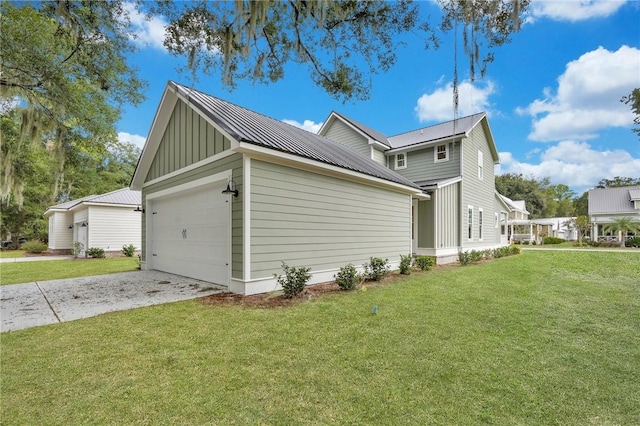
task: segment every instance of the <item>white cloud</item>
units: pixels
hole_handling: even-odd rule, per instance
[[[135,3],[124,3],[125,10],[128,12],[131,24],[136,36],[134,40],[135,43],[142,47],[151,47],[157,49],[164,50],[165,48],[163,44],[167,22],[157,17],[146,19],[146,17],[136,9]]]
[[[131,143],[135,145],[141,149],[143,149],[146,139],[145,137],[138,135],[132,134],[125,132],[119,132],[117,136],[118,136],[118,140],[121,142],[126,142]]]
[[[622,96],[628,95],[639,82],[640,63],[638,61],[640,50],[633,47],[623,46],[613,53],[602,47],[582,55],[578,59],[567,64],[565,71],[558,79],[558,88],[554,95],[549,87],[544,90],[544,99],[535,100],[527,108],[520,108],[516,111],[522,115],[527,114],[533,116],[533,129],[528,138],[538,141],[556,141],[568,139],[588,139],[596,137],[599,130],[610,127],[632,127],[633,114],[628,106],[620,102]]]
[[[324,122],[316,123],[311,120],[306,120],[302,123],[295,120],[283,119],[282,121],[286,123],[303,129],[308,131],[312,133],[317,133],[320,129],[323,123]]]
[[[453,84],[450,82],[442,87],[438,88],[433,92],[429,94],[424,94],[417,100],[417,104],[414,110],[417,115],[420,122],[431,121],[444,121],[453,119]],[[482,87],[477,86],[466,80],[459,84],[458,90],[459,96],[459,116],[467,116],[482,111],[490,112],[491,104],[488,97],[496,92],[495,86],[493,82],[489,81]]]
[[[626,0],[532,0],[530,7],[528,22],[532,22],[539,18],[547,18],[558,21],[565,21],[574,22],[596,18],[604,18],[616,13],[626,2]]]
[[[635,158],[627,151],[620,149],[600,151],[593,149],[587,142],[563,141],[541,152],[539,158],[540,162],[536,164],[517,161],[510,152],[503,152],[499,153],[501,163],[496,170],[496,174],[511,173],[521,174],[528,177],[532,176],[538,179],[549,177],[552,183],[563,183],[575,189],[583,190],[595,186],[602,178],[612,178],[616,176],[627,176],[632,172],[640,169],[640,158]]]

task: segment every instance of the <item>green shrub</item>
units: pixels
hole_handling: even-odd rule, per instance
[[[122,248],[122,252],[124,256],[129,257],[133,257],[133,256],[135,252],[135,246],[131,244],[129,245],[124,245]]]
[[[522,244],[527,245],[529,245],[529,241],[527,240],[526,240],[522,242]]]
[[[94,258],[105,258],[105,253],[104,249],[92,247],[94,248],[89,248],[86,252],[87,256]]]
[[[72,244],[72,252],[74,257],[77,258],[80,254],[82,251],[84,247],[84,244],[78,241],[77,241]]]
[[[399,266],[400,274],[405,275],[410,275],[411,273],[411,269],[413,257],[411,254],[404,255],[400,254],[400,264]]]
[[[561,238],[549,236],[543,238],[543,243],[544,245],[551,244],[560,244],[565,242],[565,240]]]
[[[521,248],[517,246],[508,246],[508,254],[511,255],[519,255],[521,252]]]
[[[626,247],[633,247],[637,248],[640,247],[640,236],[635,236],[637,237],[631,237],[626,239],[625,244]]]
[[[285,298],[292,298],[302,293],[306,284],[312,276],[308,273],[311,268],[307,267],[290,267],[284,262],[282,262],[283,275],[273,274],[277,281],[283,289]]]
[[[334,277],[336,284],[343,290],[352,290],[356,288],[364,279],[363,275],[358,273],[354,265],[349,263],[348,265],[341,267],[338,273]]]
[[[371,257],[369,263],[364,264],[364,272],[366,279],[374,281],[380,281],[386,276],[390,269],[388,259],[384,259],[375,257]]]
[[[431,256],[416,256],[415,260],[415,264],[423,271],[425,271],[429,270],[436,264],[436,260],[435,257]]]
[[[22,244],[20,247],[23,250],[30,253],[41,253],[46,251],[48,247],[47,244],[40,242],[42,241],[35,240],[31,240]]]

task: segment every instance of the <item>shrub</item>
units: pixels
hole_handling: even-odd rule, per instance
[[[284,275],[273,274],[277,281],[283,289],[285,298],[292,298],[302,293],[306,284],[312,276],[308,273],[311,268],[307,267],[289,267],[285,262],[281,262]]]
[[[527,245],[530,243],[528,242],[530,241],[526,240],[522,242],[522,244]]]
[[[94,258],[105,258],[105,253],[104,249],[92,247],[94,248],[89,248],[86,252],[87,256]]]
[[[422,271],[426,271],[431,269],[436,263],[436,261],[435,257],[431,256],[417,256],[415,259],[415,263]]]
[[[374,281],[379,281],[386,276],[390,269],[388,259],[384,259],[375,257],[371,257],[369,263],[364,264],[364,272],[366,279]]]
[[[400,264],[399,266],[400,274],[405,275],[409,275],[411,274],[411,270],[412,262],[413,258],[411,254],[404,255],[400,254]]]
[[[363,275],[358,273],[354,265],[349,263],[348,265],[341,267],[338,273],[334,276],[336,284],[343,290],[351,290],[355,289],[357,285],[361,283],[364,279]]]
[[[473,264],[472,258],[472,254],[470,254],[474,251],[460,251],[459,254],[458,258],[459,262],[462,266],[466,266],[471,264],[472,262]]]
[[[30,253],[41,253],[46,251],[48,247],[47,244],[41,242],[41,241],[36,240],[33,240],[25,242],[19,247],[23,250]]]
[[[625,246],[628,247],[634,247],[636,248],[640,247],[640,236],[636,236],[636,237],[627,238],[625,242]]]
[[[124,256],[129,257],[133,257],[133,256],[135,252],[135,246],[131,244],[129,245],[124,245],[122,248],[122,252]]]
[[[517,255],[521,253],[521,248],[517,246],[508,246],[509,251],[508,252],[509,255]]]
[[[82,251],[84,247],[84,244],[78,241],[77,241],[72,244],[72,252],[74,257],[77,258],[80,254]]]
[[[565,242],[565,240],[561,238],[549,236],[543,238],[543,243],[544,245],[551,244],[560,244]]]

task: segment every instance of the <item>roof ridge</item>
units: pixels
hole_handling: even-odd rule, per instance
[[[387,137],[391,138],[404,135],[421,130],[428,129],[434,127],[443,125],[457,121],[462,120],[473,117],[479,115],[486,115],[486,111],[481,111],[483,112],[476,113],[455,119],[450,120],[438,123],[435,123],[427,126],[416,128],[415,129],[396,134]]]

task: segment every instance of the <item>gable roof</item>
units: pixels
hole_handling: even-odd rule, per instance
[[[638,214],[638,210],[635,210],[633,200],[640,199],[640,186],[632,187],[619,187],[599,189],[590,189],[588,195],[588,211],[589,215],[598,214],[617,214],[621,213]]]
[[[52,206],[45,211],[45,215],[50,212],[57,211],[68,211],[82,204],[98,204],[113,205],[136,206],[141,204],[141,192],[132,190],[128,188],[124,188],[122,189],[99,195],[92,195]]]
[[[244,143],[285,153],[377,178],[397,184],[419,190],[414,183],[375,161],[364,157],[350,148],[324,137],[204,93],[173,82],[169,81],[148,138],[131,183],[132,187],[141,187],[158,145],[154,149],[148,147],[153,132],[159,117],[165,99],[170,92],[174,93],[196,111],[214,123],[238,143]],[[155,152],[146,152],[148,148]]]
[[[525,200],[519,200],[515,201],[501,194],[497,193],[497,190],[496,192],[499,196],[510,209],[512,211],[519,211],[528,214],[530,213],[526,210],[526,205]]]
[[[331,120],[336,119],[340,119],[345,122],[349,124],[362,134],[369,139],[373,140],[382,144],[388,148],[392,147],[389,142],[389,141],[385,135],[372,128],[342,114],[336,111],[332,111],[332,112],[319,131],[318,134],[322,135],[324,130],[326,126]]]

